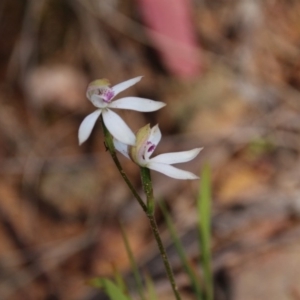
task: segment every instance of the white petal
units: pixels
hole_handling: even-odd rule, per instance
[[[116,85],[112,87],[112,89],[114,93],[114,95],[116,95],[140,81],[143,76],[139,76],[139,77],[134,78],[123,82]]]
[[[87,140],[91,133],[93,128],[94,128],[95,123],[101,114],[102,109],[99,109],[94,112],[88,115],[82,122],[79,128],[78,136],[79,142],[80,145]]]
[[[103,120],[108,130],[112,135],[114,137],[118,140],[128,145],[134,145],[136,139],[134,134],[121,117],[112,111],[108,109],[104,109],[106,110],[103,110]]]
[[[182,163],[187,162],[195,158],[203,148],[197,148],[188,151],[176,152],[161,154],[151,159],[152,162],[158,163],[171,164]]]
[[[156,147],[160,141],[162,136],[161,133],[158,124],[151,128],[149,136],[147,140],[147,144],[144,155],[146,161],[148,161],[149,158],[152,154],[155,151]]]
[[[104,108],[108,106],[108,103],[107,103],[98,95],[95,94],[90,97],[92,98],[89,98],[90,100],[93,104],[95,106],[99,108]]]
[[[128,152],[128,145],[123,143],[118,140],[114,138],[113,141],[115,149],[121,153],[126,157],[129,159],[130,159]]]
[[[148,168],[159,172],[170,177],[177,179],[186,179],[190,180],[197,179],[200,178],[194,174],[190,172],[179,169],[174,167],[167,164],[155,163],[151,160],[148,164],[147,166]]]
[[[143,112],[150,112],[158,110],[166,105],[165,103],[148,99],[136,97],[126,97],[121,99],[113,101],[109,105],[110,108],[124,109],[128,109]]]

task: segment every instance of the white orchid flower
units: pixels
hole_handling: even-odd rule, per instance
[[[161,139],[161,133],[158,124],[151,129],[149,124],[139,130],[136,136],[136,142],[135,146],[129,146],[115,139],[114,140],[114,144],[116,149],[120,152],[126,157],[133,160],[137,164],[142,167],[145,167],[159,172],[176,179],[198,179],[199,177],[192,173],[187,171],[182,170],[170,165],[174,164],[187,162],[195,158],[203,148],[197,148],[187,151],[169,153],[161,154],[153,158],[150,157],[156,148]]]
[[[97,120],[102,113],[103,120],[106,127],[113,137],[126,144],[134,146],[136,138],[134,134],[120,116],[113,112],[110,108],[121,109],[128,109],[143,112],[150,112],[155,111],[165,106],[165,103],[148,99],[136,97],[126,97],[113,101],[112,101],[116,95],[140,81],[143,76],[140,76],[120,83],[110,88],[108,80],[104,79],[96,80],[89,84],[86,95],[88,99],[92,102],[94,106],[98,108],[97,110],[87,116],[82,122],[80,126],[78,136],[79,140],[79,144],[81,144],[87,140],[91,133]]]

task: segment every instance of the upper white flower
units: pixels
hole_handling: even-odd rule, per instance
[[[170,165],[173,164],[187,162],[195,158],[203,148],[197,148],[187,151],[169,153],[161,154],[153,158],[150,157],[156,148],[161,139],[161,133],[158,124],[151,129],[149,124],[139,130],[136,136],[136,144],[133,146],[129,146],[115,139],[114,140],[115,148],[125,156],[130,159],[130,158],[137,164],[142,167],[145,167],[162,173],[170,177],[177,179],[198,179],[199,177],[194,174],[190,172],[179,169]]]
[[[140,76],[120,83],[110,88],[108,80],[104,79],[97,80],[90,83],[87,89],[87,97],[98,109],[86,117],[82,122],[80,126],[78,136],[80,145],[88,139],[97,120],[102,113],[104,123],[108,130],[112,135],[113,137],[126,144],[131,145],[135,145],[135,135],[119,115],[118,115],[108,108],[127,109],[143,112],[148,112],[155,111],[165,106],[165,103],[148,99],[136,97],[125,97],[118,100],[112,101],[116,95],[140,81],[143,76]]]

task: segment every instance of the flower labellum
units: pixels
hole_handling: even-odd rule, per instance
[[[133,146],[129,146],[125,145],[120,141],[114,139],[115,148],[125,156],[132,159],[135,163],[142,167],[145,167],[159,172],[176,179],[198,179],[199,177],[192,173],[187,171],[182,170],[170,165],[174,164],[187,162],[195,158],[203,148],[196,148],[188,151],[176,152],[161,154],[153,158],[150,157],[156,148],[161,139],[161,133],[158,124],[151,129],[149,124],[139,130],[136,136],[136,144]]]
[[[126,109],[144,112],[150,112],[155,111],[165,106],[165,103],[148,99],[137,97],[126,97],[113,101],[114,97],[126,89],[132,86],[141,80],[142,76],[140,76],[135,78],[128,80],[111,87],[107,79],[96,80],[89,84],[86,94],[87,97],[93,104],[98,109],[87,116],[81,123],[78,134],[79,144],[81,144],[87,140],[91,133],[99,116],[102,114],[103,120],[106,127],[113,137],[125,144],[130,145],[135,145],[135,135],[121,117],[112,111],[111,109]]]

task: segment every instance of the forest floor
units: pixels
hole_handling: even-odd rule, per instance
[[[130,268],[118,222],[123,223],[139,265],[153,277],[160,300],[172,299],[147,220],[127,188],[105,149],[100,122],[96,126],[89,140],[79,147],[77,135],[80,122],[95,109],[85,97],[87,83],[97,78],[108,78],[112,85],[143,74],[142,81],[122,94],[143,97],[166,102],[167,106],[156,113],[119,112],[134,131],[146,123],[159,124],[164,137],[155,153],[182,151],[198,147],[205,148],[193,162],[184,164],[182,168],[198,174],[206,161],[212,168],[213,215],[212,220],[212,249],[216,300],[300,300],[300,248],[300,1],[194,1],[191,18],[197,42],[197,72],[187,78],[175,72],[156,51],[155,44],[146,33],[134,1],[115,1],[106,19],[103,6],[96,8],[79,1],[4,1],[0,4],[0,144],[0,298],[11,300],[59,299],[68,300],[106,299],[86,282],[94,276],[111,276],[114,264],[129,278]],[[165,201],[192,261],[198,262],[195,227],[197,220],[195,202],[199,188],[199,181],[179,181],[153,172],[155,198]],[[184,300],[193,299],[185,275],[176,258],[171,257]],[[125,170],[140,190],[139,168],[124,157],[120,158]],[[157,215],[164,242],[172,248],[165,224],[158,209]]]

